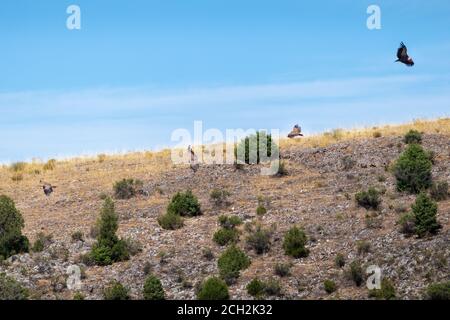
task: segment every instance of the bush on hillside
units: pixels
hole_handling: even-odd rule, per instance
[[[113,187],[114,191],[114,194],[117,199],[129,199],[137,195],[138,192],[141,188],[142,190],[143,182],[139,180],[129,179],[123,179],[121,180],[116,182]]]
[[[239,231],[234,228],[222,228],[215,232],[215,233],[213,237],[214,242],[221,246],[224,246],[228,244],[235,243],[239,240]]]
[[[219,189],[215,188],[217,189],[213,189],[210,194],[210,200],[214,205],[218,207],[228,204],[227,198],[232,194],[226,190],[222,189]]]
[[[427,290],[426,297],[431,300],[450,300],[450,281],[445,281],[447,282],[439,283],[435,283],[428,286]]]
[[[229,298],[228,286],[223,280],[216,277],[211,277],[203,282],[197,294],[197,298],[200,300],[228,300]]]
[[[261,162],[277,160],[279,159],[279,151],[278,147],[272,139],[272,136],[263,131],[259,131],[255,134],[251,135],[245,138],[239,142],[235,149],[235,156],[237,160],[237,163],[254,164],[258,164]]]
[[[0,198],[0,228],[1,232],[0,237],[0,256],[6,259],[15,254],[28,252],[29,248],[29,242],[27,238],[21,234],[24,226],[24,221],[20,211],[16,207],[14,201],[9,197],[2,195]]]
[[[355,198],[356,201],[358,205],[366,209],[372,209],[377,210],[381,202],[380,196],[380,192],[374,188],[372,187],[367,190],[368,191],[363,191],[356,193]]]
[[[167,209],[167,213],[190,217],[201,215],[201,208],[197,198],[193,195],[192,191],[189,190],[185,192],[178,192],[171,200]]]
[[[399,157],[394,166],[394,172],[397,182],[397,189],[400,191],[405,191],[416,194],[430,187],[432,183],[432,177],[431,173],[432,163],[430,160],[429,156],[419,144],[410,144],[407,148]]]
[[[263,282],[257,278],[254,278],[252,281],[247,284],[246,289],[248,294],[256,298],[259,298],[264,295],[265,290],[265,286],[264,282]]]
[[[103,292],[104,300],[130,300],[129,291],[126,287],[123,286],[120,282],[114,281]]]
[[[240,271],[245,269],[249,266],[251,262],[248,256],[241,250],[237,246],[232,245],[222,253],[218,260],[218,268],[221,276],[228,285],[232,283],[240,276]]]
[[[118,227],[118,217],[115,211],[114,203],[111,198],[108,197],[105,201],[101,213],[100,218],[97,223],[99,232],[97,236],[97,241],[94,245],[90,254],[93,261],[98,265],[109,265],[115,262],[128,260],[130,255],[128,251],[127,244],[124,240],[118,238],[116,234]]]
[[[3,273],[0,273],[0,300],[27,300],[29,295],[28,290],[22,286],[19,282]]]
[[[167,213],[158,217],[158,222],[160,226],[164,229],[169,230],[175,230],[180,228],[184,226],[183,218],[176,214],[171,213]]]
[[[412,206],[412,213],[414,214],[415,228],[415,232],[420,238],[428,234],[433,234],[437,232],[441,226],[437,221],[436,217],[437,213],[437,205],[429,196],[424,193],[422,193],[417,196],[415,203]]]
[[[164,300],[165,296],[163,287],[162,286],[161,282],[157,277],[153,275],[149,275],[145,281],[144,286],[143,295],[145,300]]]
[[[307,237],[304,231],[297,227],[292,227],[286,234],[284,238],[283,247],[285,254],[291,256],[295,258],[299,258],[308,256],[309,250],[305,246],[307,242]]]
[[[415,130],[409,130],[405,135],[403,141],[407,144],[420,144],[422,141],[422,135],[419,131]]]
[[[271,230],[262,229],[259,225],[256,229],[249,234],[246,240],[248,247],[254,250],[256,254],[262,254],[267,252],[270,250],[271,242],[271,237],[272,233]]]

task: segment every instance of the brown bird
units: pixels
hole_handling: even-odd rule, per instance
[[[398,59],[394,62],[400,62],[410,67],[414,66],[414,62],[413,59],[408,56],[407,52],[407,48],[404,44],[402,41],[398,49],[397,53],[397,57]]]
[[[51,192],[52,194],[54,190],[53,189],[57,187],[55,186],[50,185],[52,184],[44,184],[42,187],[45,195],[48,196],[50,196]]]
[[[188,150],[190,154],[189,162],[190,166],[194,173],[199,169],[199,166],[198,159],[190,145],[188,146]]]
[[[293,128],[291,132],[288,134],[288,138],[294,138],[298,136],[303,136],[303,134],[301,132],[301,126],[300,128],[298,124],[296,124]]]

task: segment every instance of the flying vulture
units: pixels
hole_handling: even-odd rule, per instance
[[[50,185],[52,184],[44,184],[42,187],[45,195],[47,196],[51,196],[49,195],[54,191],[53,189],[57,187],[55,186]]]
[[[189,162],[190,166],[194,173],[198,170],[199,166],[198,159],[190,145],[188,147],[188,151],[190,154]]]
[[[407,48],[402,41],[398,49],[397,53],[397,57],[398,59],[394,62],[400,62],[410,67],[414,66],[414,61],[408,56],[407,52]]]
[[[301,126],[300,128],[298,124],[296,124],[293,128],[291,132],[288,134],[288,138],[294,138],[300,136],[300,137],[304,135],[301,132]]]

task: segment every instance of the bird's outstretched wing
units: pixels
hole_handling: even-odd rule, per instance
[[[400,46],[397,52],[397,58],[401,60],[407,59],[408,58],[407,51],[407,47],[403,44],[405,43],[401,42]]]

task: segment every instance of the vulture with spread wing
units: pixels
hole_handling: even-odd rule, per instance
[[[288,138],[292,138],[304,136],[303,135],[301,132],[301,126],[300,128],[298,124],[296,124],[293,128],[291,132],[288,134]]]
[[[397,57],[398,59],[394,62],[401,62],[410,67],[414,66],[414,61],[408,56],[407,52],[407,48],[403,42],[401,42],[400,46],[398,49],[397,53]]]

